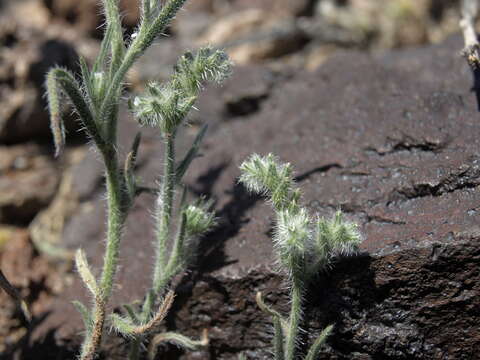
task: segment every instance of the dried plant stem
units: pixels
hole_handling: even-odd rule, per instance
[[[478,41],[477,36],[475,29],[475,20],[478,14],[478,0],[462,0],[462,12],[461,10],[462,17],[460,22],[460,26],[462,29],[465,46],[462,52],[462,54],[466,59],[471,68],[475,69],[480,66],[480,45]]]
[[[31,314],[26,303],[19,293],[10,283],[1,270],[0,271],[0,286],[11,298],[15,300],[21,309],[27,321],[31,321]]]
[[[101,343],[102,334],[105,318],[105,308],[106,304],[102,299],[97,297],[95,300],[94,317],[93,331],[86,338],[82,346],[82,351],[80,357],[81,360],[91,360],[95,359],[97,351]]]

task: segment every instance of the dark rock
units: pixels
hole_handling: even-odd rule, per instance
[[[3,358],[18,358],[9,355],[19,347],[19,345],[28,343],[29,335],[29,330],[34,329],[41,318],[45,318],[47,312],[51,307],[53,297],[63,292],[65,280],[46,259],[38,256],[29,239],[28,231],[20,228],[0,226],[0,238],[2,238],[2,245],[0,255],[0,267],[3,273],[9,281],[30,306],[29,308],[34,320],[28,324],[16,303],[4,291],[0,291],[0,320],[2,324],[0,332],[0,351]],[[73,275],[67,274],[67,278]],[[35,348],[34,344],[31,349]]]
[[[223,122],[241,119],[251,116],[262,109],[263,104],[270,95],[273,87],[282,78],[286,78],[287,74],[278,73],[261,66],[249,66],[247,67],[236,67],[232,77],[224,85],[217,87],[209,87],[205,92],[200,95],[198,106],[199,111],[192,112],[190,116],[190,121],[195,124],[208,124],[210,134],[217,129]]]
[[[71,69],[76,69],[78,60],[75,50],[67,43],[59,39],[51,38],[33,29],[14,23],[0,30],[0,88],[0,143],[11,144],[31,140],[40,140],[50,135],[48,114],[46,110],[47,104],[44,95],[44,87],[46,72],[55,65]]]
[[[271,270],[274,260],[269,232],[273,218],[271,208],[257,197],[249,196],[236,182],[239,164],[252,152],[263,154],[271,152],[294,165],[305,203],[310,210],[330,217],[338,207],[360,224],[365,238],[360,256],[339,261],[328,275],[323,273],[308,292],[304,342],[310,343],[321,328],[333,322],[335,329],[320,357],[334,359],[474,359],[480,344],[479,322],[480,246],[479,186],[480,181],[478,112],[468,67],[458,55],[463,42],[457,36],[441,45],[372,57],[356,52],[347,52],[336,56],[315,73],[301,73],[289,79],[276,78],[259,110],[242,120],[222,123],[203,146],[203,157],[195,161],[187,176],[187,181],[193,194],[205,193],[215,199],[221,222],[217,230],[203,240],[197,269],[175,288],[178,296],[167,322],[168,327],[197,337],[203,327],[209,329],[211,344],[208,351],[184,355],[183,359],[231,359],[244,351],[251,359],[269,359],[271,321],[259,311],[254,302],[255,291],[267,293],[267,301],[285,313],[288,308],[287,290],[281,276]],[[152,232],[149,211],[154,200],[143,194],[129,218],[122,246],[122,256],[113,306],[141,298],[148,287]],[[84,247],[96,268],[101,264],[104,228],[102,195],[96,192],[90,197],[92,210],[78,227],[79,216],[73,218],[64,232],[73,238],[70,243]],[[82,285],[78,281],[55,305],[45,327],[61,327],[57,337],[69,338],[79,327],[78,317],[68,302],[73,299],[86,299]],[[145,155],[139,172],[145,181],[152,181],[161,171],[161,146],[151,137],[141,151]],[[218,97],[217,109],[225,109],[224,99]]]
[[[56,166],[52,159],[51,154],[49,154],[37,146],[32,144],[28,145],[20,145],[8,147],[0,147],[1,158],[0,159],[0,223],[25,224],[29,222],[43,207],[47,206],[50,201],[53,197],[57,188],[59,174]]]
[[[42,0],[43,4],[48,10],[54,19],[62,21],[68,26],[74,26],[76,30],[94,36],[101,37],[103,33],[103,25],[105,20],[100,4],[95,0],[85,0],[81,1],[69,0]],[[121,0],[119,4],[122,15],[122,21],[124,26],[128,29],[132,29],[137,23],[139,19],[139,1],[135,0]]]

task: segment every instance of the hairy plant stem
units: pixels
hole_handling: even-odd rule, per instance
[[[165,148],[163,181],[160,195],[159,214],[159,222],[157,232],[157,244],[155,258],[153,284],[152,289],[156,297],[165,285],[165,272],[167,264],[166,259],[167,248],[166,244],[169,236],[173,205],[174,192],[175,170],[175,155],[174,142],[175,134],[165,134],[164,137]]]
[[[86,337],[82,346],[82,352],[80,356],[80,360],[91,360],[95,359],[97,351],[100,346],[103,329],[105,318],[105,307],[106,305],[101,298],[95,298],[95,302],[93,314],[94,314],[94,321],[92,333]]]
[[[160,293],[165,287],[170,278],[168,273],[166,257],[167,253],[167,242],[170,233],[171,219],[173,210],[173,206],[175,179],[175,148],[174,144],[175,134],[164,134],[164,169],[163,178],[157,211],[159,222],[157,230],[157,239],[153,277],[152,288],[145,301],[142,311],[142,320],[147,323],[149,315],[153,312],[154,304]],[[137,336],[131,344],[129,356],[129,360],[139,360],[140,346],[144,336]]]
[[[296,339],[298,334],[302,311],[301,307],[302,299],[302,295],[303,283],[299,275],[293,273],[291,296],[292,301],[291,308],[289,318],[289,326],[286,338],[285,360],[293,360],[295,357],[296,343]]]
[[[122,205],[122,193],[123,189],[118,168],[118,162],[114,152],[112,150],[110,159],[105,158],[106,172],[106,181],[108,205],[107,240],[106,253],[100,283],[101,295],[104,301],[108,299],[111,293],[114,278],[117,266],[119,253],[119,248],[122,228],[125,220],[125,210]]]
[[[122,185],[118,168],[118,162],[115,150],[111,146],[111,151],[103,152],[106,169],[106,180],[108,209],[107,236],[106,252],[99,286],[100,292],[95,298],[93,326],[92,334],[85,339],[81,356],[81,360],[93,360],[101,343],[101,339],[105,320],[105,308],[111,294],[113,284],[118,262],[120,241],[123,224],[125,220],[125,210],[122,205]]]
[[[108,123],[110,115],[116,103],[115,98],[118,93],[127,72],[135,62],[153,42],[158,35],[161,34],[174,16],[187,0],[170,0],[165,4],[157,18],[150,24],[142,23],[138,29],[137,36],[130,45],[117,69],[112,77],[111,85],[109,87],[100,108],[101,120]]]

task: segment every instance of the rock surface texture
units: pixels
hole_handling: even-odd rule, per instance
[[[335,329],[319,359],[475,359],[480,347],[480,162],[480,117],[468,67],[458,55],[463,42],[456,36],[441,45],[371,56],[353,52],[338,53],[315,73],[299,73],[293,76],[278,76],[263,68],[238,69],[246,78],[251,71],[259,85],[252,89],[260,95],[251,97],[239,87],[246,82],[233,80],[222,89],[209,91],[200,102],[199,122],[204,120],[201,114],[216,109],[215,122],[202,150],[204,156],[195,161],[186,179],[192,194],[205,194],[214,198],[221,222],[217,230],[203,240],[197,268],[180,282],[176,289],[178,295],[167,322],[168,327],[197,337],[203,328],[209,329],[211,344],[207,351],[183,354],[169,347],[167,359],[235,359],[242,351],[250,359],[270,359],[271,321],[259,311],[253,299],[257,291],[265,292],[267,301],[283,312],[288,308],[288,293],[281,276],[275,272],[269,231],[273,220],[271,209],[262,199],[249,196],[237,182],[239,164],[251,153],[274,153],[293,164],[305,203],[311,211],[330,217],[338,207],[361,225],[365,240],[359,257],[339,260],[330,273],[320,275],[307,294],[304,342],[310,343],[324,326],[335,323]],[[148,285],[152,235],[150,209],[153,199],[143,194],[130,216],[125,233],[115,306],[142,297]],[[97,190],[102,175],[93,156],[78,166],[79,189],[82,209],[67,224],[64,234],[69,246],[85,248],[94,265],[101,264],[104,228],[102,194]],[[52,328],[60,327],[56,337],[67,339],[80,327],[70,319],[78,317],[69,301],[84,297],[85,292],[78,280],[63,298],[59,299],[43,325]],[[139,168],[143,181],[153,182],[161,172],[160,156],[162,151],[156,136],[148,131]],[[232,104],[247,106],[248,111],[231,112]],[[90,190],[80,189],[89,183]]]

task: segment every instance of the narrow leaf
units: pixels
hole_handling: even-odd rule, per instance
[[[96,280],[89,267],[87,259],[85,254],[82,249],[78,249],[75,256],[75,261],[77,270],[79,273],[82,280],[90,291],[94,297],[100,294],[99,293],[98,288]]]
[[[146,43],[142,44],[144,49],[149,47],[158,35],[162,34],[165,29],[169,24],[183,5],[188,0],[168,0],[162,8],[159,14],[150,27],[148,32],[145,37],[145,42]]]
[[[118,332],[125,336],[130,337],[134,337],[143,336],[148,334],[156,330],[159,326],[167,314],[173,303],[174,297],[173,291],[169,291],[162,302],[158,310],[148,322],[142,325],[137,325],[132,321],[121,316],[117,314],[113,314],[110,316],[113,328]]]
[[[135,329],[136,331],[137,325],[131,322],[130,320],[123,317],[119,315],[114,313],[109,316],[110,318],[111,325],[114,330],[126,337],[130,338],[134,338],[136,334]]]
[[[141,139],[141,134],[142,133],[138,132],[134,140],[132,145],[131,150],[128,154],[125,161],[124,171],[125,181],[129,196],[131,201],[135,197],[137,190],[136,185],[136,181],[134,171],[135,166],[139,147]]]
[[[112,27],[107,27],[101,44],[101,48],[96,60],[94,64],[92,69],[92,73],[95,73],[99,71],[105,70],[104,67],[109,51],[112,39],[112,36],[113,32]]]
[[[92,114],[88,105],[85,101],[80,87],[74,77],[69,71],[59,68],[55,68],[49,71],[47,85],[54,80],[58,84],[60,85],[64,92],[68,95],[80,117],[80,119],[88,134],[96,143],[100,150],[104,150],[106,147],[104,140],[99,131],[95,122]],[[56,135],[62,140],[60,143],[62,146],[65,140],[60,137],[65,135],[60,134]],[[58,107],[54,107],[55,111]],[[55,131],[54,132],[54,136],[56,136]]]
[[[93,319],[90,312],[85,306],[84,304],[78,301],[73,301],[72,303],[81,315],[88,337],[90,335],[93,329]]]
[[[176,170],[176,183],[180,183],[183,177],[191,163],[197,156],[199,148],[206,132],[208,128],[208,125],[204,125],[200,130],[195,139],[191,147],[187,153],[182,161],[177,165]]]
[[[86,62],[84,58],[80,56],[79,60],[81,71],[82,76],[83,84],[86,90],[90,104],[93,105],[95,100],[95,95],[92,87],[91,78],[87,63]]]
[[[30,322],[32,317],[30,312],[26,303],[18,292],[8,280],[4,275],[2,271],[0,269],[0,286],[11,298],[15,300],[22,311],[24,315],[26,320]]]
[[[273,344],[274,348],[275,360],[283,360],[285,359],[284,350],[284,336],[281,321],[279,317],[277,316],[273,316],[274,331],[274,335]]]
[[[181,185],[182,192],[181,193],[180,202],[180,206],[179,206],[181,210],[184,210],[186,206],[187,194],[187,187],[185,185]]]
[[[141,13],[144,21],[148,21],[150,17],[151,10],[150,9],[150,0],[142,0],[141,7]]]
[[[50,125],[54,140],[55,148],[55,156],[59,155],[63,149],[65,144],[65,130],[62,118],[61,117],[60,96],[60,92],[59,85],[56,78],[54,68],[48,72],[46,84],[47,92],[48,105],[50,116]]]
[[[125,47],[123,39],[123,32],[121,24],[120,15],[118,4],[118,0],[102,0],[103,6],[105,10],[105,14],[106,18],[107,28],[112,28],[112,38],[109,44],[111,51],[111,66],[110,70],[112,75],[116,71],[122,60],[125,52]]]
[[[140,321],[138,316],[131,305],[125,304],[123,306],[125,310],[129,316],[131,321],[134,322],[138,322]]]
[[[256,300],[257,304],[262,311],[268,314],[274,318],[278,318],[280,322],[282,329],[284,333],[288,333],[288,329],[289,327],[288,323],[281,315],[281,314],[264,303],[261,292],[257,292],[256,296]]]
[[[186,248],[185,247],[186,225],[187,219],[185,212],[182,212],[178,231],[174,241],[171,254],[168,261],[165,273],[168,278],[171,279],[177,274],[184,269],[186,256],[185,255]]]
[[[200,340],[194,340],[180,334],[172,332],[168,332],[156,335],[150,343],[149,348],[148,358],[152,360],[154,359],[157,351],[157,347],[162,343],[166,342],[174,344],[182,348],[190,350],[195,350],[200,347],[207,346],[209,342],[207,329],[204,329]]]
[[[149,290],[147,294],[144,302],[142,308],[142,313],[141,311],[142,317],[142,319],[147,319],[151,314],[151,309],[153,308],[153,304],[155,300],[155,293],[152,291],[154,290]]]
[[[153,332],[158,329],[158,328],[166,316],[173,303],[174,298],[175,296],[173,291],[169,291],[163,300],[158,310],[153,316],[150,321],[143,325],[137,327],[133,329],[133,334],[137,335],[145,335]]]
[[[331,333],[334,327],[333,325],[329,325],[323,330],[317,338],[314,343],[309,350],[305,360],[317,360],[317,356],[319,352],[324,344],[326,340]]]
[[[141,134],[139,131],[136,135],[131,147],[131,149],[127,157],[127,159],[125,163],[125,173],[130,173],[132,172],[135,165],[136,165],[136,161],[139,147],[141,139]]]

